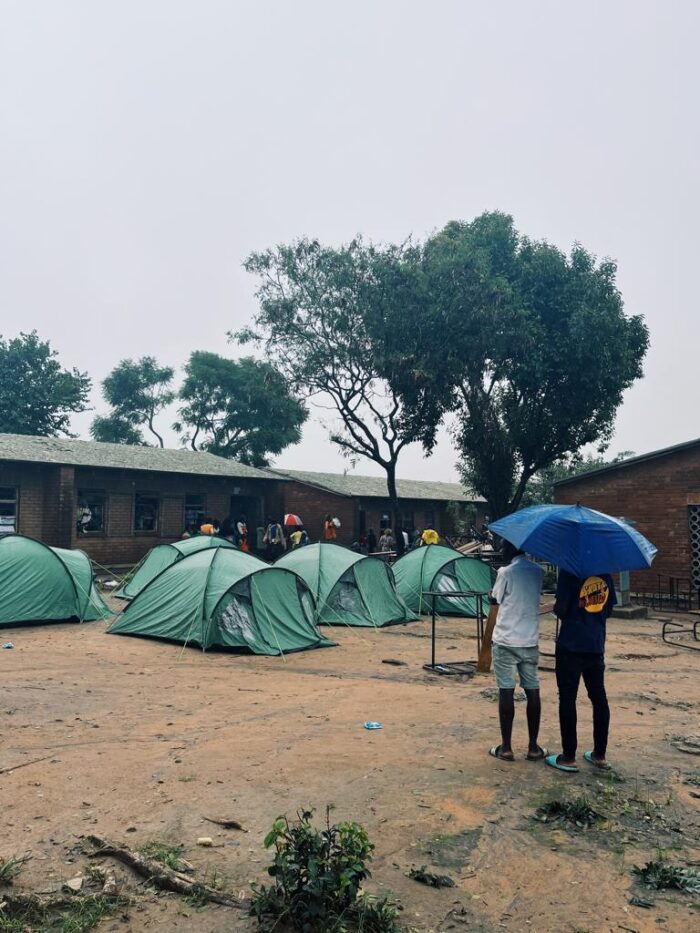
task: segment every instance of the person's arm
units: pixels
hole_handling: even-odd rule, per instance
[[[504,573],[503,575],[501,568],[497,573],[496,580],[493,587],[491,595],[493,600],[500,605],[506,592],[506,581]]]

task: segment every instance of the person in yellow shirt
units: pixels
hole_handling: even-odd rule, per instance
[[[429,528],[424,530],[421,536],[421,545],[438,544],[439,542],[439,534],[433,529]]]

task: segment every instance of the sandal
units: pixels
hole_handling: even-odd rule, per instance
[[[606,762],[599,762],[594,759],[592,751],[586,751],[583,756],[585,760],[596,768],[603,771],[608,771],[612,770],[612,766]]]
[[[532,753],[528,752],[526,756],[526,760],[531,761],[538,761],[542,760],[546,758],[548,754],[548,750],[544,747],[538,746],[538,750],[536,753]]]
[[[493,747],[489,751],[489,755],[502,761],[513,763],[515,759],[512,753],[509,756],[501,754],[502,745],[498,745]]]
[[[551,755],[544,757],[545,764],[555,769],[568,773],[579,773],[579,768],[575,765],[567,765],[559,762],[560,755]]]

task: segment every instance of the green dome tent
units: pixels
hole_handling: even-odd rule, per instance
[[[109,629],[109,633],[145,636],[198,645],[205,649],[212,647],[244,648],[256,654],[274,655],[330,645],[321,635],[313,620],[315,612],[314,599],[308,588],[296,574],[283,568],[272,567],[260,560],[233,548],[218,547],[201,550],[179,560],[164,569],[131,601]]]
[[[119,598],[132,599],[153,579],[163,570],[176,562],[189,555],[206,549],[220,547],[232,548],[236,547],[228,540],[208,535],[197,535],[192,537],[165,544],[159,544],[149,551],[114,595]]]
[[[91,564],[85,552],[50,547],[34,539],[18,534],[12,534],[0,538],[0,627],[24,623],[77,620],[82,622],[106,619],[112,614],[95,589]]]
[[[334,543],[318,543],[297,548],[278,559],[275,566],[282,566],[297,573],[305,581],[316,600],[316,621],[323,624],[374,627],[415,620],[415,614],[409,610],[397,593],[391,569],[380,559],[364,556]]]
[[[487,594],[493,585],[490,566],[476,559],[468,557],[449,547],[431,544],[410,551],[397,560],[393,567],[397,591],[411,609],[421,614],[430,612],[432,608],[432,597],[424,597],[424,593],[433,591],[449,592],[470,590]],[[435,602],[436,610],[442,614],[453,614],[476,617],[476,597],[446,599],[438,597]]]

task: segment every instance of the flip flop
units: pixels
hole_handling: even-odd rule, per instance
[[[546,758],[548,754],[548,749],[544,747],[538,747],[538,753],[532,754],[528,752],[526,756],[526,760],[531,761],[538,761],[542,760]]]
[[[579,768],[575,765],[566,765],[558,762],[559,755],[547,755],[544,760],[545,764],[557,770],[568,773],[579,773]]]
[[[498,745],[493,747],[489,751],[489,755],[502,761],[511,763],[515,761],[514,756],[508,757],[503,757],[500,753],[502,745]]]
[[[583,756],[585,760],[599,770],[606,771],[612,770],[612,766],[608,763],[600,763],[593,759],[593,751],[586,751]]]

